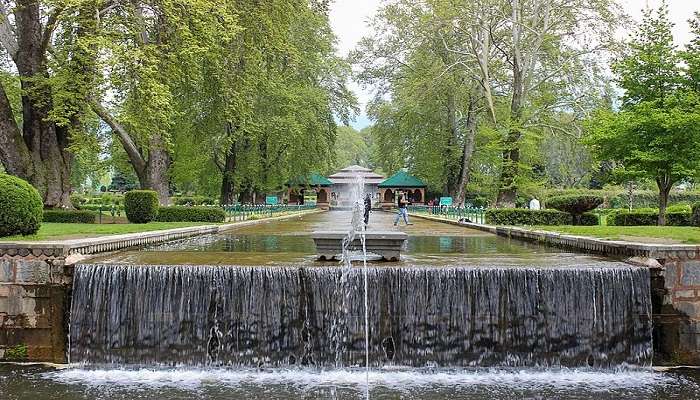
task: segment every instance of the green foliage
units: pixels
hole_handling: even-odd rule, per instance
[[[608,225],[621,226],[644,226],[657,225],[658,217],[658,210],[648,209],[642,209],[629,211],[624,210],[608,216]],[[685,211],[666,212],[667,225],[674,226],[692,226],[692,213]]]
[[[677,182],[694,177],[700,164],[700,93],[691,85],[687,85],[689,74],[683,68],[680,54],[673,43],[667,5],[663,2],[656,13],[646,10],[641,24],[627,47],[625,54],[612,65],[620,86],[624,91],[623,104],[619,113],[608,109],[600,111],[592,118],[586,140],[599,161],[614,161],[613,176],[620,181],[638,178],[646,178],[656,182],[659,190],[659,207],[665,206],[668,193]],[[663,217],[658,221],[663,224]]]
[[[6,348],[4,354],[4,359],[12,361],[17,361],[26,360],[28,356],[28,350],[26,344],[21,343],[17,345]]]
[[[156,219],[158,211],[159,203],[157,194],[155,191],[147,190],[134,190],[126,193],[124,197],[124,206],[127,218],[132,223],[147,223]]]
[[[41,225],[42,219],[43,201],[37,190],[25,181],[16,177],[0,173],[0,237],[20,234],[25,235],[36,233]]]
[[[90,224],[95,222],[97,215],[95,212],[87,210],[70,210],[48,209],[43,211],[43,222],[62,223],[86,223]]]
[[[552,208],[575,215],[579,215],[592,210],[596,208],[603,203],[603,197],[594,195],[563,195],[548,198],[546,205],[548,208]]]
[[[216,207],[196,207],[174,206],[168,207],[160,207],[155,221],[164,222],[213,222],[215,223],[224,222],[226,215],[223,209]]]
[[[486,223],[494,225],[571,225],[572,221],[572,216],[564,212],[553,210],[535,210],[515,208],[503,208],[497,209],[493,208],[487,210],[485,214]]]
[[[699,202],[692,205],[691,220],[691,225],[700,227],[700,202]]]
[[[175,196],[171,198],[171,199],[174,204],[177,205],[197,206],[202,205],[216,205],[217,201],[213,198],[204,196]]]
[[[578,223],[574,224],[576,225],[587,226],[595,226],[600,225],[600,218],[597,214],[591,213],[583,213],[580,217]]]

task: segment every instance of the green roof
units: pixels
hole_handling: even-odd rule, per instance
[[[308,176],[291,180],[287,185],[294,186],[332,186],[332,182],[323,176],[317,173],[313,173]]]
[[[425,183],[419,179],[403,171],[400,171],[392,176],[381,182],[378,186],[384,188],[422,188],[427,187]]]

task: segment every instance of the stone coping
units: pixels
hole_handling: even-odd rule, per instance
[[[658,259],[693,259],[700,254],[700,245],[672,244],[653,244],[627,241],[602,239],[585,236],[580,236],[540,230],[508,226],[497,226],[467,222],[462,222],[424,215],[410,214],[412,216],[438,222],[442,222],[479,230],[514,239],[537,242],[547,245],[609,256],[634,257],[644,257]]]
[[[323,210],[311,210],[298,213],[290,214],[267,218],[214,225],[203,225],[188,227],[114,235],[108,235],[91,238],[73,239],[49,241],[32,241],[0,242],[0,257],[5,255],[25,257],[31,255],[35,257],[67,257],[71,255],[89,255],[96,254],[149,244],[159,243],[201,235],[221,232],[240,227],[293,218],[302,215],[323,212]]]
[[[356,237],[359,238],[364,233],[366,239],[372,240],[375,239],[381,239],[404,240],[408,238],[407,234],[403,232],[390,231],[368,230],[370,231],[356,232]],[[313,231],[311,237],[314,239],[336,239],[341,240],[348,236],[349,231],[332,230],[334,231]]]

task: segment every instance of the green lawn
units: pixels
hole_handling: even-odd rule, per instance
[[[36,235],[22,236],[13,236],[2,238],[2,241],[34,241],[53,240],[72,239],[131,233],[178,228],[201,225],[212,225],[212,223],[182,222],[153,222],[145,224],[129,224],[125,223],[109,224],[92,224],[70,223],[42,223],[41,227]]]
[[[686,227],[670,226],[666,227],[654,226],[537,226],[532,229],[552,231],[580,236],[586,236],[614,240],[619,240],[636,241],[650,243],[672,244],[674,243],[695,244],[700,243],[700,228],[696,227]]]

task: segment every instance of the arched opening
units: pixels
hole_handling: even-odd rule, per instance
[[[422,194],[420,189],[416,189],[413,193],[412,200],[412,202],[417,203],[422,203],[423,201]]]
[[[387,189],[384,194],[384,202],[390,203],[394,201],[394,194],[391,189]]]
[[[328,201],[328,196],[325,189],[319,189],[318,193],[317,194],[317,203],[327,203]]]

